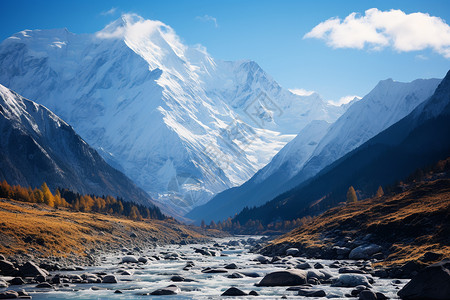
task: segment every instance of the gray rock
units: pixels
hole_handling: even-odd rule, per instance
[[[6,292],[1,292],[0,295],[0,299],[15,299],[19,297],[18,293],[15,291],[4,291]]]
[[[299,249],[295,248],[290,248],[286,250],[286,255],[288,255],[295,256],[299,254]]]
[[[249,295],[254,296],[259,296],[259,294],[255,291],[253,290],[249,292]]]
[[[228,273],[228,270],[221,268],[207,268],[203,270],[202,269],[202,273]]]
[[[339,273],[342,274],[354,273],[355,274],[366,274],[366,272],[362,270],[357,269],[350,267],[343,267],[339,269]]]
[[[122,263],[137,263],[139,262],[137,258],[135,256],[131,255],[127,255],[122,258]]]
[[[370,287],[370,284],[366,276],[358,274],[342,274],[335,278],[333,283],[332,286],[339,287],[355,287],[359,285],[363,285],[369,287]]]
[[[175,276],[172,276],[170,280],[174,282],[181,282],[185,280],[184,277],[177,275],[173,275]]]
[[[261,275],[259,273],[255,272],[249,272],[243,271],[245,272],[239,272],[242,274],[248,277],[255,278],[261,277]]]
[[[102,279],[102,283],[116,283],[118,282],[116,276],[114,275],[107,275]]]
[[[221,296],[247,296],[248,294],[237,288],[233,287],[231,287],[221,294]]]
[[[352,250],[346,247],[342,247],[336,246],[332,248],[336,253],[339,256],[347,256],[350,252]]]
[[[25,284],[25,281],[20,277],[16,277],[14,278],[8,282],[12,285],[21,285]]]
[[[270,263],[270,261],[267,257],[260,255],[258,256],[254,259],[262,264],[266,264]]]
[[[359,260],[362,259],[368,259],[374,254],[381,251],[382,247],[378,245],[374,244],[369,244],[371,245],[362,245],[355,248],[351,251],[349,255],[349,259]]]
[[[234,263],[232,263],[227,265],[223,268],[228,269],[237,269],[238,268],[236,264]]]
[[[308,280],[312,278],[314,278],[320,280],[326,280],[331,278],[332,276],[332,275],[325,271],[312,270],[308,270],[307,272],[307,276]]]
[[[310,264],[306,262],[298,264],[297,263],[296,268],[299,269],[305,270],[310,269],[312,268]]]
[[[439,300],[450,299],[450,260],[444,260],[440,262],[429,266],[418,272],[419,273],[410,280],[398,293],[399,297],[406,300],[427,299],[432,299]]]
[[[40,283],[36,285],[36,288],[52,288],[52,289],[54,288],[50,283],[44,282],[42,283]]]
[[[46,276],[39,275],[34,278],[36,282],[37,282],[41,283],[46,281]]]
[[[175,285],[169,285],[169,286],[164,288],[158,289],[152,292],[151,295],[175,295],[180,293],[181,292],[180,288]]]
[[[241,274],[236,272],[237,273],[233,273],[227,276],[228,278],[235,279],[240,278],[244,278],[244,275]]]
[[[4,260],[0,260],[0,274],[5,275],[11,275],[17,270],[11,262]]]
[[[48,275],[48,272],[44,270],[39,267],[33,262],[30,261],[26,263],[23,266],[19,267],[19,271],[21,275],[21,277],[35,277],[39,275],[46,276]]]
[[[377,294],[370,290],[362,290],[359,294],[359,300],[377,300]]]
[[[148,262],[148,259],[144,257],[139,257],[138,260],[138,262],[145,264]]]
[[[267,274],[258,284],[258,286],[293,286],[305,284],[307,281],[307,272],[303,270],[287,270],[283,271],[278,271]]]
[[[315,265],[314,263],[314,268],[317,269],[323,269],[324,267],[324,265],[320,263],[316,263]]]
[[[300,296],[307,297],[326,297],[326,295],[325,291],[321,290],[307,289],[301,289],[298,291],[298,295]]]

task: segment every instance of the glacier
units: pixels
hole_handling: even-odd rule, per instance
[[[228,188],[242,184],[268,163],[276,153],[312,121],[334,122],[347,108],[330,105],[315,93],[304,96],[297,95],[283,88],[253,61],[223,61],[212,58],[203,46],[185,46],[171,27],[159,21],[147,20],[135,14],[125,14],[98,32],[91,34],[74,34],[65,29],[25,30],[15,34],[0,43],[0,83],[49,108],[66,121],[113,166],[122,171],[155,199],[178,214],[183,214],[206,202],[214,195]]]

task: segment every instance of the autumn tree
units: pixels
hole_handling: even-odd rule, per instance
[[[350,186],[347,192],[347,203],[353,203],[358,201],[356,193],[354,188],[352,187],[354,186]]]
[[[54,198],[49,188],[45,182],[44,182],[41,187],[41,190],[43,194],[44,203],[48,205],[49,206],[54,207]]]
[[[384,194],[384,192],[381,186],[379,186],[377,191],[376,193],[376,197],[379,198],[383,196]]]

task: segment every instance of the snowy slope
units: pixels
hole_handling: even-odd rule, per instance
[[[408,83],[396,82],[389,79],[380,82],[371,92],[359,101],[355,101],[337,121],[328,126],[326,122],[315,121],[306,127],[272,159],[270,163],[258,172],[249,180],[241,186],[227,190],[217,195],[205,205],[195,208],[186,216],[198,221],[202,219],[208,222],[212,220],[222,220],[237,213],[245,207],[260,206],[293,187],[310,178],[327,166],[351,151],[407,115],[415,108],[433,94],[440,81],[439,79],[418,80]]]
[[[4,180],[13,185],[38,187],[45,181],[54,191],[57,187],[66,188],[81,193],[120,196],[126,200],[148,205],[152,204],[150,197],[122,173],[108,165],[95,150],[79,137],[69,125],[43,106],[24,98],[1,85],[0,87],[0,181]]]
[[[205,202],[218,192],[246,181],[258,170],[267,164],[274,155],[302,129],[313,120],[335,121],[343,112],[343,108],[329,105],[316,94],[308,96],[298,96],[282,88],[253,61],[228,62],[214,60],[201,46],[191,47],[182,44],[172,28],[158,21],[145,20],[135,15],[125,15],[95,34],[75,35],[65,29],[49,30],[24,30],[3,41],[0,46],[0,82],[25,96],[45,105],[69,122],[86,141],[97,149],[108,162],[120,169],[153,197],[179,211],[185,212]]]

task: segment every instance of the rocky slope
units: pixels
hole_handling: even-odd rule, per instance
[[[151,198],[122,173],[108,165],[98,153],[76,134],[73,128],[45,107],[26,99],[0,84],[0,180],[5,180],[13,185],[40,187],[44,181],[54,191],[57,187],[66,188],[83,194],[110,195],[119,196],[127,201],[131,201],[145,205],[153,205]]]
[[[285,253],[287,249],[294,247],[299,249],[299,253],[305,253],[310,256],[332,259],[377,259],[382,265],[387,266],[395,265],[400,266],[408,262],[408,267],[416,271],[426,263],[434,262],[450,256],[450,178],[450,159],[441,162],[431,171],[425,170],[425,176],[417,177],[418,172],[412,181],[403,183],[392,192],[381,197],[377,197],[339,206],[330,210],[315,218],[309,223],[275,240],[268,246],[261,251],[266,254],[276,255]],[[393,277],[407,276],[407,268],[403,268],[404,274],[400,268],[390,268],[385,275]]]

